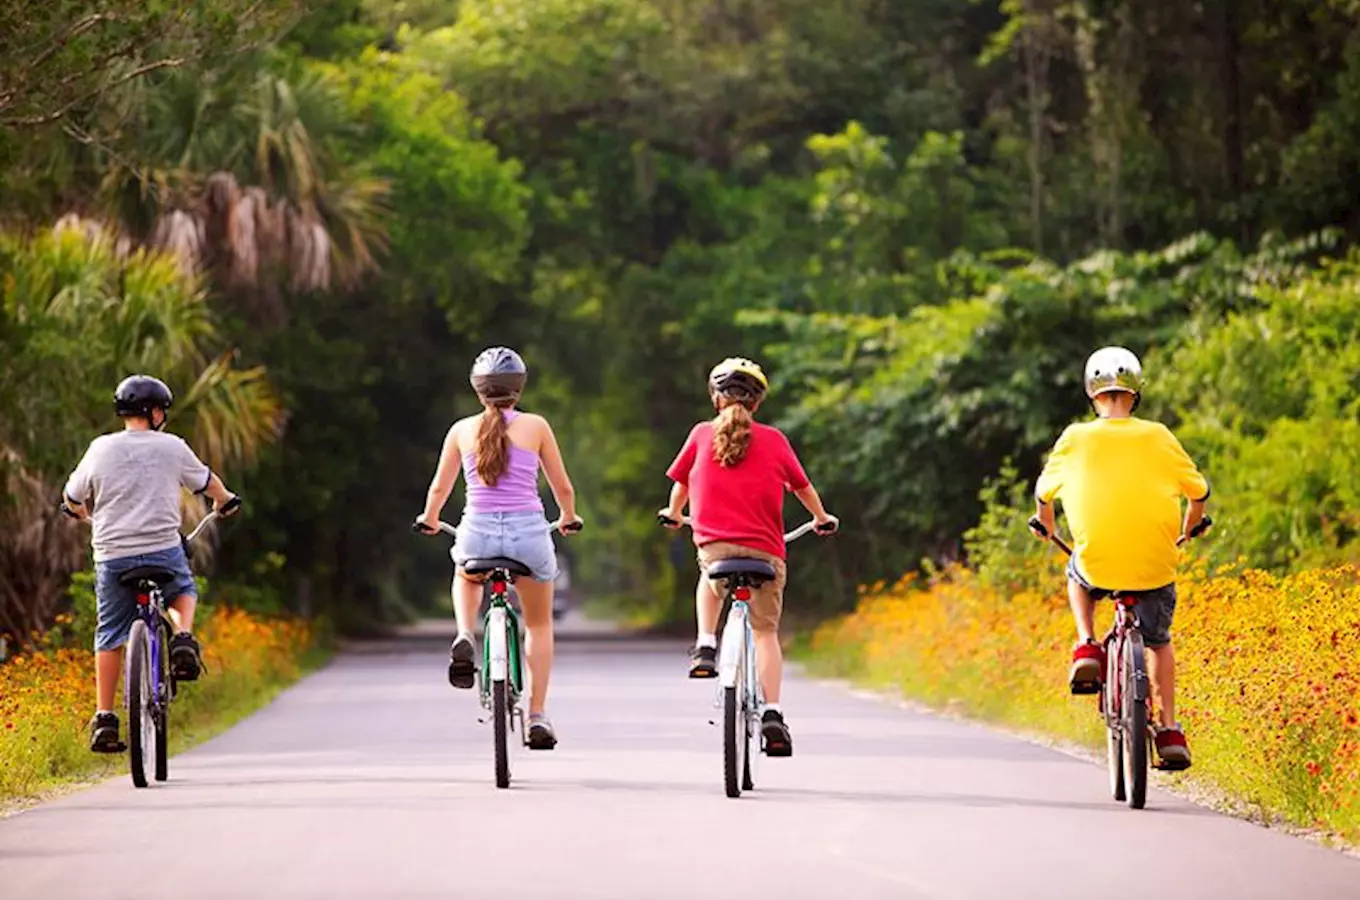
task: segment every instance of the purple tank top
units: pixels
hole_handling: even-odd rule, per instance
[[[508,466],[493,488],[484,484],[477,473],[475,453],[463,453],[463,469],[467,484],[466,513],[544,512],[544,508],[537,485],[540,462],[538,453],[510,444]],[[519,414],[508,409],[505,413],[507,423],[512,422]]]

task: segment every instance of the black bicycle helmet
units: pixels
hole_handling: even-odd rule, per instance
[[[116,388],[114,400],[115,410],[119,416],[139,416],[151,419],[153,410],[158,408],[167,411],[173,405],[173,394],[164,382],[154,377],[145,375],[133,375],[124,379]]]
[[[482,400],[517,400],[523,391],[527,378],[527,368],[521,356],[510,348],[498,346],[483,351],[475,360],[471,370],[470,383]]]

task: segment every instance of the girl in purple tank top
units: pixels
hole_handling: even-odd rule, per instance
[[[580,529],[581,521],[575,510],[575,496],[553,430],[543,417],[515,410],[528,374],[522,358],[510,348],[497,347],[484,351],[474,363],[470,381],[484,407],[481,414],[458,421],[448,431],[423,512],[415,524],[426,534],[436,534],[440,514],[462,469],[467,482],[467,498],[452,554],[459,571],[453,585],[458,634],[450,648],[449,680],[454,687],[468,689],[475,683],[476,651],[472,635],[482,595],[482,580],[468,577],[463,568],[469,560],[504,557],[519,561],[532,575],[516,584],[527,633],[525,648],[530,684],[529,748],[553,749],[557,738],[544,712],[553,656],[552,606],[557,557],[550,534],[554,526],[563,534]],[[562,514],[556,524],[548,524],[537,484],[541,468]]]

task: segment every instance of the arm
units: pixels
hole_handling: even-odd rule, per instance
[[[565,534],[567,525],[581,521],[575,509],[575,492],[566,469],[555,434],[547,420],[539,418],[543,429],[540,447],[540,456],[545,474],[560,511],[560,530]]]
[[[813,485],[809,482],[803,488],[794,491],[794,495],[813,516],[816,524],[822,526],[839,521],[825,510],[821,498]]]
[[[1046,461],[1035,487],[1036,510],[1035,515],[1045,532],[1034,531],[1035,536],[1045,540],[1056,533],[1056,514],[1053,501],[1061,491],[1064,482],[1065,468],[1072,441],[1070,427],[1062,433]]]
[[[422,530],[430,534],[438,533],[438,523],[441,512],[456,483],[460,470],[460,460],[458,438],[458,430],[460,423],[455,423],[448,431],[444,440],[436,470],[427,493],[425,509],[417,520],[417,524],[424,526]]]
[[[86,503],[91,491],[90,461],[95,444],[91,444],[64,486],[62,494],[62,509],[73,518],[84,521],[90,520],[90,512]]]
[[[665,519],[675,523],[672,527],[679,528],[683,518],[684,510],[689,498],[689,490],[687,485],[675,482],[672,486],[667,507],[664,508],[657,514]]]
[[[1178,485],[1183,495],[1189,500],[1184,519],[1182,533],[1178,543],[1183,543],[1188,540],[1204,518],[1205,510],[1211,491],[1207,480],[1200,472],[1192,459],[1169,429],[1164,429],[1167,440],[1167,448],[1176,472]]]

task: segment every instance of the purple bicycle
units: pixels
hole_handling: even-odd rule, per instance
[[[174,579],[174,573],[158,566],[144,566],[131,569],[119,576],[121,583],[134,589],[137,597],[137,618],[130,629],[126,654],[126,697],[128,713],[128,747],[132,781],[137,788],[148,786],[147,772],[151,770],[156,781],[165,781],[168,776],[168,740],[169,708],[177,692],[177,685],[168,666],[168,648],[173,626],[166,607],[162,587]],[[191,542],[221,514],[228,514],[241,505],[240,497],[234,497],[219,511],[210,512],[183,541],[187,555]]]

